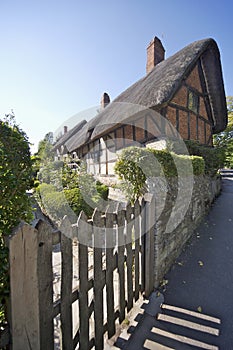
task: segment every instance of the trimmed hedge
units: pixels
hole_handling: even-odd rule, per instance
[[[67,206],[67,202],[65,200],[64,193],[62,192],[57,191],[57,190],[54,185],[43,183],[38,186],[36,190],[39,194],[40,200],[42,206],[46,211],[50,218],[56,220],[56,221],[60,219],[65,215]]]
[[[169,152],[166,150],[157,150],[148,148],[132,147],[128,147],[122,151],[115,165],[115,171],[121,180],[123,180],[122,187],[123,191],[126,192],[127,197],[132,201],[144,194],[146,190],[145,184],[147,178],[163,176],[168,177],[200,175],[204,174],[205,163],[202,157],[196,156],[179,155]]]
[[[205,174],[211,176],[215,176],[220,168],[224,166],[224,157],[222,149],[218,147],[213,147],[201,145],[198,141],[193,141],[189,140],[185,142],[188,151],[190,155],[193,155],[198,156],[203,158],[205,162]],[[179,142],[172,142],[169,147],[171,150],[177,154],[183,154],[183,148],[181,147]]]

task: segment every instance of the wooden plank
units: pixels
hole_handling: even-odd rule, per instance
[[[137,200],[134,205],[134,222],[135,242],[135,254],[134,263],[135,261],[134,272],[135,275],[134,280],[135,300],[136,302],[139,298],[140,286],[140,268],[139,263],[140,239],[141,235],[140,224],[140,205],[138,200]]]
[[[89,287],[88,278],[88,246],[81,243],[86,241],[85,235],[88,235],[90,230],[90,223],[87,223],[87,218],[84,212],[81,212],[77,224],[77,236],[79,243],[79,250],[78,248],[79,254],[79,323],[80,327],[79,338],[79,349],[84,350],[89,349],[89,322],[88,301],[88,291]]]
[[[115,243],[115,231],[113,227],[116,216],[113,212],[112,206],[110,205],[107,210],[106,215],[106,282],[107,304],[107,312],[108,334],[108,338],[110,338],[116,333],[114,314],[114,287],[113,282],[114,264],[113,247]]]
[[[145,242],[146,224],[146,217],[145,202],[144,198],[142,198],[141,205],[141,292],[144,292],[145,290]]]
[[[95,300],[94,307],[95,333],[95,350],[102,350],[104,346],[103,333],[103,325],[104,321],[103,310],[103,295],[104,277],[102,269],[102,250],[105,246],[104,241],[104,236],[103,232],[104,224],[104,219],[99,211],[96,209],[93,216],[93,223],[94,245],[94,302]]]
[[[155,214],[156,216],[155,207],[155,196],[151,196],[150,202],[149,200],[148,202],[147,200],[145,209],[146,213],[146,224],[145,245],[145,296],[149,298],[149,296],[153,290],[154,280],[154,246],[155,224]]]
[[[127,241],[126,247],[126,251],[127,255],[126,259],[127,271],[127,311],[131,310],[133,306],[133,255],[132,246],[133,222],[131,218],[132,210],[132,208],[130,204],[128,204],[126,210],[126,224],[127,222],[126,231],[126,243]]]
[[[40,350],[39,309],[38,280],[37,268],[38,254],[38,249],[37,230],[26,224],[21,224],[15,231],[9,241],[9,255],[10,269],[11,303],[12,317],[11,332],[13,343],[13,350],[31,350],[29,349]]]
[[[72,227],[70,222],[67,216],[62,220],[61,227],[61,251],[62,263],[61,286],[61,320],[62,342],[62,350],[69,350],[73,349],[73,335],[72,312],[72,291],[73,269],[73,264],[72,239],[69,237],[72,237]]]
[[[119,318],[120,324],[125,318],[125,253],[124,255],[125,249],[125,237],[124,233],[125,225],[125,212],[122,208],[120,204],[119,205],[117,209],[117,230],[118,252],[118,263],[119,285]]]
[[[52,243],[52,228],[48,224],[43,221],[39,221],[36,227],[38,231],[38,259],[37,264],[39,287],[39,308],[40,330],[40,349],[49,349],[54,347],[54,334],[53,311],[53,280],[52,257],[53,246]]]

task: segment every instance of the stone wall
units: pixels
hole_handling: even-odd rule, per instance
[[[177,199],[178,189],[177,180],[171,179],[167,185],[166,190],[161,191],[160,199],[157,190],[156,212],[161,215],[157,215],[155,231],[155,247],[154,270],[154,286],[157,287],[165,274],[166,274],[180,254],[185,244],[192,235],[194,231],[207,213],[214,199],[221,192],[221,180],[219,177],[214,179],[206,176],[194,176],[193,189],[189,202],[187,207],[187,200]],[[160,188],[164,190],[164,188],[160,183]],[[174,211],[174,204],[177,207]],[[163,203],[163,208],[161,208],[161,203]],[[169,224],[169,219],[172,223]]]

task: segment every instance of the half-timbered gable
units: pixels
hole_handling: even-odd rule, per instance
[[[212,144],[212,129],[213,121],[211,118],[210,105],[207,92],[205,88],[203,73],[200,62],[199,60],[198,62],[189,74],[187,78],[184,78],[179,89],[172,99],[168,104],[167,111],[167,117],[176,128],[185,140],[195,140],[203,144],[211,146]]]

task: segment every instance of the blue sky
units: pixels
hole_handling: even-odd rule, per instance
[[[195,40],[211,37],[217,41],[221,55],[226,95],[233,95],[233,65],[232,24],[233,2],[229,0],[222,1],[198,0],[142,0],[91,0],[72,0],[8,1],[0,0],[0,117],[14,109],[16,120],[27,134],[31,142],[35,144],[33,150],[48,131],[54,131],[69,118],[79,112],[98,105],[103,92],[107,91],[112,99],[145,74],[146,58],[146,48],[153,36],[158,36],[163,42],[168,57]]]

